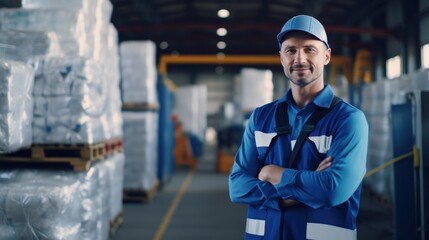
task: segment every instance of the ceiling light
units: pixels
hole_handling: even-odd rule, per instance
[[[223,41],[219,41],[217,44],[217,48],[220,49],[225,49],[226,47],[226,43]]]
[[[219,9],[217,13],[218,17],[222,18],[226,18],[229,17],[230,13],[228,10],[224,9]]]
[[[218,28],[216,32],[218,36],[223,36],[227,35],[227,29],[223,28],[223,27],[219,28]]]
[[[218,59],[224,59],[225,58],[225,54],[222,52],[218,52],[216,55]]]
[[[221,66],[217,66],[215,69],[216,74],[220,75],[224,74],[224,68]]]
[[[168,47],[168,42],[164,41],[160,43],[159,46],[161,49],[167,49]]]

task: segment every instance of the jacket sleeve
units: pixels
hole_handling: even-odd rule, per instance
[[[232,202],[239,203],[243,203],[264,208],[268,207],[275,209],[279,209],[279,200],[281,199],[275,187],[268,182],[258,180],[258,174],[260,170],[261,166],[259,161],[254,132],[255,131],[254,120],[254,112],[250,117],[244,133],[243,135],[242,142],[236,154],[233,166],[229,176],[229,193]]]
[[[320,172],[312,171],[285,169],[279,184],[275,185],[276,189],[283,199],[294,199],[307,205],[313,208],[320,208],[336,206],[348,200],[360,185],[366,172],[366,162],[368,142],[368,126],[364,114],[359,111],[355,111],[343,119],[339,119],[330,150],[328,152],[328,156],[333,156],[333,162],[332,166],[325,170]]]

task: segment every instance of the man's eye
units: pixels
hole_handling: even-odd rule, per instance
[[[305,51],[311,53],[312,52],[316,52],[316,49],[312,48],[306,48]]]

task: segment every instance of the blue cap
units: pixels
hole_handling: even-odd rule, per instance
[[[325,44],[328,49],[329,46],[326,32],[322,24],[315,18],[311,16],[305,15],[299,15],[290,19],[285,23],[277,37],[280,49],[283,41],[284,35],[291,31],[302,31],[308,33],[312,35],[321,41]]]

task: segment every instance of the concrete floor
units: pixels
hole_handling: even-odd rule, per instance
[[[124,203],[124,221],[113,236],[112,240],[156,240],[160,239],[173,240],[186,240],[201,239],[208,240],[213,239],[232,240],[243,239],[245,225],[246,209],[245,205],[233,204],[229,201],[228,190],[228,176],[224,174],[219,174],[214,171],[214,159],[200,160],[197,170],[194,173],[188,187],[183,193],[180,203],[176,201],[177,206],[174,212],[168,212],[180,190],[182,184],[188,175],[189,171],[185,169],[176,170],[169,182],[155,195],[151,202],[143,204],[129,203]],[[392,209],[363,192],[361,202],[361,207],[358,219],[358,240],[394,240]],[[164,220],[167,213],[171,216],[170,221],[166,224]]]

